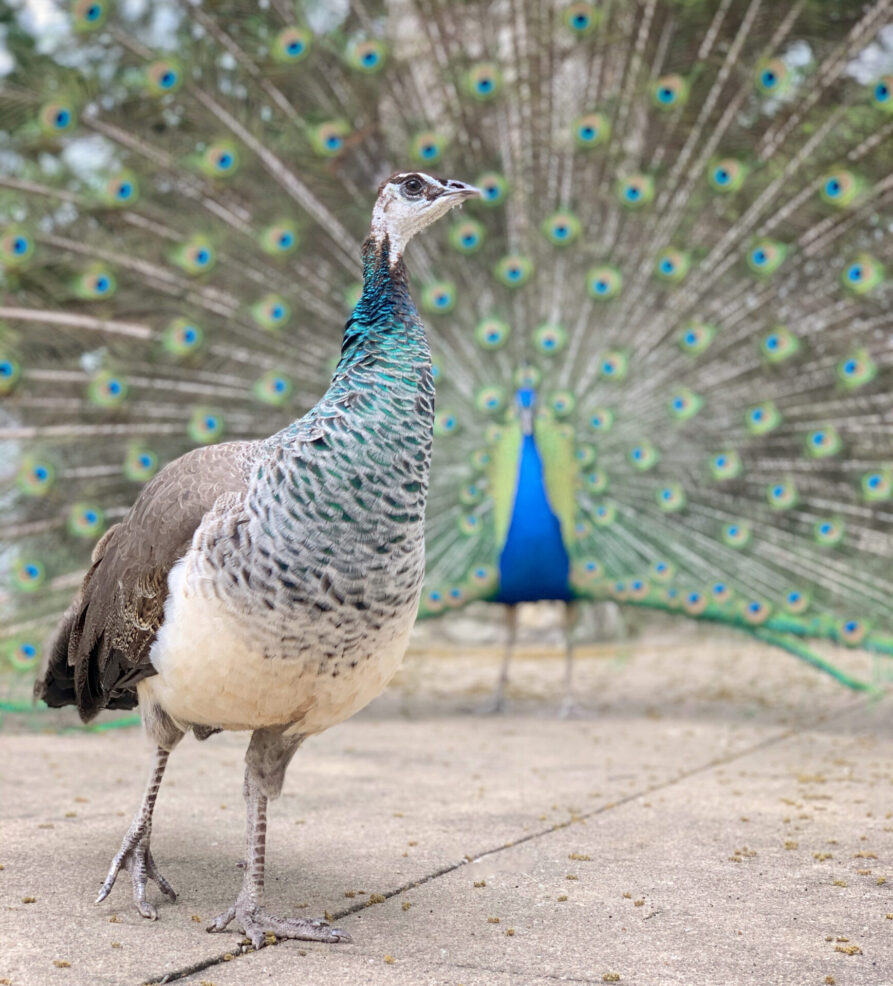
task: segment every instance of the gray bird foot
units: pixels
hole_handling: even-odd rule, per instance
[[[576,703],[571,696],[566,696],[559,707],[558,712],[558,717],[564,719],[581,717],[585,715],[585,711],[583,707]]]
[[[148,880],[154,880],[165,895],[174,901],[177,895],[171,886],[158,869],[150,852],[148,834],[138,830],[127,833],[120,849],[113,861],[95,903],[101,903],[110,893],[122,866],[131,876],[134,903],[141,916],[154,921],[157,917],[157,909],[145,899]]]
[[[500,715],[507,712],[508,704],[504,696],[500,694],[494,695],[475,710],[478,715],[488,716],[491,715]]]
[[[350,936],[340,929],[331,927],[327,921],[319,919],[297,918],[281,918],[270,915],[260,907],[240,895],[235,905],[213,919],[206,929],[210,933],[222,932],[235,919],[250,940],[255,949],[260,949],[270,942],[266,936],[271,935],[282,938],[330,943],[351,941]]]

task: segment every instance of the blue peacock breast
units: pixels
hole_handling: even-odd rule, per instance
[[[515,496],[507,537],[499,558],[499,587],[495,600],[508,604],[544,600],[570,600],[572,595],[569,583],[570,559],[562,538],[560,523],[549,502],[546,489],[542,461],[533,435],[524,435]]]

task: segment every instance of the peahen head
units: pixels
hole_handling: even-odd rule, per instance
[[[371,223],[371,236],[381,244],[387,236],[390,263],[397,262],[410,239],[418,232],[468,199],[482,196],[481,190],[463,182],[435,177],[423,172],[396,172],[380,185]]]

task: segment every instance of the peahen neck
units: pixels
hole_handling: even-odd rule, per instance
[[[351,383],[364,367],[392,368],[396,370],[418,370],[420,363],[430,368],[430,354],[424,329],[408,288],[406,268],[401,256],[391,262],[389,236],[378,237],[370,235],[363,245],[363,293],[346,325],[342,345],[342,354],[329,391]]]
[[[364,286],[362,294],[345,326],[340,359],[328,389],[314,409],[279,433],[287,444],[300,435],[307,424],[346,414],[360,431],[364,431],[371,421],[384,419],[400,433],[422,436],[429,456],[434,410],[434,390],[430,352],[423,324],[409,292],[406,269],[401,257],[391,264],[387,236],[378,239],[370,235],[363,245]]]
[[[249,511],[253,515],[249,541],[253,548],[252,571],[263,571],[272,558],[277,570],[289,573],[286,581],[276,578],[277,606],[285,613],[306,594],[303,577],[313,582],[325,557],[325,570],[340,599],[351,598],[362,607],[378,606],[383,620],[416,612],[424,568],[424,524],[434,419],[434,391],[429,350],[421,320],[409,294],[403,261],[390,265],[387,242],[367,241],[364,247],[364,292],[345,328],[341,359],[326,394],[307,414],[272,439],[258,473]],[[394,595],[393,580],[384,573],[401,571],[400,590]]]

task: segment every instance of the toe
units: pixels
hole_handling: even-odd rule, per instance
[[[132,886],[134,904],[141,916],[151,920],[156,920],[158,915],[155,907],[146,900],[147,883],[150,879],[156,882],[164,894],[171,900],[176,900],[176,893],[159,871],[149,850],[147,834],[141,842],[134,842],[129,832],[122,847],[114,858],[106,878],[96,899],[97,904],[106,899],[111,891],[122,869],[130,875]]]
[[[97,897],[95,903],[101,903],[109,894],[114,886],[119,872],[121,868],[123,856],[120,852],[114,858]]]
[[[136,900],[135,905],[141,916],[150,920],[157,920],[157,910],[152,904],[145,900]]]
[[[102,886],[96,899],[94,903],[98,904],[105,900],[109,894],[112,888],[112,885],[107,882]]]
[[[303,940],[331,943],[350,940],[348,935],[340,929],[331,928],[327,921],[319,920],[295,918],[291,919],[269,918],[268,925],[275,934],[281,937]]]
[[[212,933],[222,932],[231,922],[235,917],[236,912],[234,906],[227,911],[222,913],[214,918],[206,928],[207,932]]]
[[[158,869],[150,852],[147,851],[146,860],[146,867],[149,878],[155,881],[158,885],[160,889],[170,900],[174,901],[177,899],[177,895],[170,884]]]
[[[169,883],[159,873],[156,880],[162,892],[172,901],[177,901],[177,895]]]

